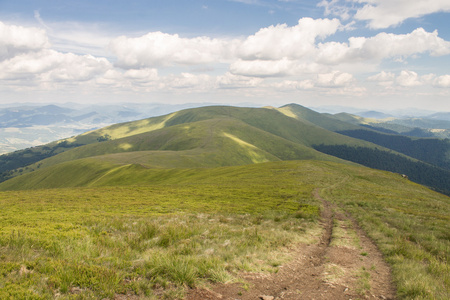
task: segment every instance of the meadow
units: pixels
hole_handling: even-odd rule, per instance
[[[182,184],[167,184],[161,183],[136,186],[60,189],[6,192],[0,193],[0,259],[0,298],[57,299],[85,299],[112,298],[116,295],[136,295],[147,298],[181,298],[186,288],[213,282],[223,282],[239,280],[235,274],[240,271],[272,272],[288,258],[287,247],[298,242],[312,242],[319,231],[317,223],[319,206],[311,197],[312,186],[299,184],[294,178],[280,182],[271,180],[271,174],[278,171],[268,169],[253,178],[242,168],[215,178],[206,173],[205,182],[194,182]]]
[[[289,249],[298,243],[316,243],[322,232],[319,220],[321,203],[313,197],[313,191],[319,189],[322,198],[333,202],[352,215],[377,244],[392,268],[399,299],[447,299],[450,294],[448,259],[450,255],[449,239],[450,199],[445,196],[408,181],[397,174],[330,162],[308,161],[265,163],[246,166],[188,170],[141,170],[134,181],[130,179],[131,173],[123,168],[122,181],[120,173],[96,183],[100,186],[0,192],[0,299],[15,299],[112,299],[118,295],[132,295],[148,299],[181,299],[188,288],[206,286],[218,282],[238,282],[246,284],[239,276],[240,272],[277,272],[279,266],[291,258]]]

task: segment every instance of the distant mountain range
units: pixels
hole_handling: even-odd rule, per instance
[[[243,165],[274,161],[297,160],[313,160],[338,162],[346,164],[357,164],[407,175],[412,180],[450,195],[450,143],[449,139],[425,138],[413,138],[404,136],[393,130],[367,124],[365,118],[347,114],[332,115],[320,113],[296,104],[291,104],[278,108],[269,107],[263,108],[212,106],[181,110],[161,116],[111,125],[41,146],[26,149],[0,156],[1,189],[25,189],[104,185],[120,182],[122,176],[133,176],[130,180],[138,184],[139,176],[130,175],[130,168],[139,173],[140,169],[206,168]],[[45,111],[57,114],[62,112],[58,107],[50,106]],[[70,115],[74,111],[63,111]]]

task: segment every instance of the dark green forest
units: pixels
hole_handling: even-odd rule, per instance
[[[376,149],[361,147],[352,147],[344,145],[314,145],[315,150],[363,165],[369,167],[407,175],[410,180],[427,186],[446,195],[450,195],[450,171],[422,162],[415,162],[400,155]]]
[[[355,138],[362,139],[393,150],[445,169],[450,170],[450,160],[446,157],[446,153],[450,153],[450,142],[448,139],[426,138],[420,138],[416,139],[404,136],[384,134],[366,130],[349,130],[345,131],[339,131],[338,133]]]
[[[19,150],[8,154],[0,155],[0,182],[5,181],[13,177],[14,171],[20,172],[24,171],[20,168],[25,168],[25,167],[44,159],[55,155],[64,151],[68,149],[78,147],[83,145],[79,144],[68,143],[67,141],[63,141],[53,146],[45,145],[47,146],[39,146],[22,150]]]

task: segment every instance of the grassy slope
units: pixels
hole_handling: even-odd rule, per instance
[[[389,176],[380,176],[376,170],[362,172],[353,169],[337,184],[321,191],[323,196],[342,206],[346,211],[350,212],[375,241],[383,253],[393,269],[393,275],[398,288],[398,295],[403,299],[448,299],[450,295],[450,269],[449,265],[450,255],[450,198],[424,189],[419,185],[408,182]],[[348,168],[342,172],[347,173]]]
[[[286,150],[276,150],[277,154],[272,152],[273,148],[268,151],[263,147],[257,146],[263,142],[252,139],[253,134],[244,134],[248,132],[254,132],[258,129],[273,136],[264,136],[260,131],[256,134],[259,138],[276,142],[281,138],[299,145],[288,145],[289,150],[293,147],[299,149],[300,144],[307,147],[318,144],[337,145],[344,145],[374,148],[374,144],[334,133],[327,129],[335,130],[351,129],[353,125],[341,122],[297,105],[290,105],[277,109],[225,107],[221,106],[204,107],[184,110],[164,116],[157,117],[131,122],[117,124],[93,131],[62,141],[35,148],[32,152],[25,150],[15,153],[14,161],[25,161],[20,158],[21,153],[26,156],[28,151],[33,153],[34,157],[29,159],[33,164],[26,168],[3,174],[5,178],[13,177],[44,167],[67,161],[94,156],[135,151],[187,150],[202,149],[204,153],[208,143],[208,134],[217,136],[218,132],[210,133],[209,125],[215,127],[214,123],[226,120],[241,128],[233,128],[236,137],[245,142],[253,145],[281,159],[319,159],[318,154],[314,150],[303,148],[304,155],[298,155],[298,151],[287,150],[292,153],[279,153]],[[210,163],[199,162],[197,157],[192,160],[195,151],[190,151],[187,156],[179,157],[174,153],[170,154],[174,161],[179,161],[187,167],[206,166]],[[274,160],[266,155],[259,153],[262,158],[250,160],[242,159],[238,164],[260,161]],[[38,161],[44,153],[50,152],[55,153],[64,152],[49,158]],[[156,160],[155,156],[162,157],[159,153],[148,153],[149,157],[146,161],[152,163]],[[122,163],[133,163],[135,155],[116,155],[115,158],[131,158],[130,162],[122,161]],[[227,163],[220,163],[216,162],[208,166],[227,165]],[[112,139],[106,142],[98,143],[99,139]],[[225,161],[233,161],[231,153]],[[169,167],[176,166],[166,160]],[[208,150],[217,151],[212,145]],[[197,131],[190,129],[185,128],[197,127]],[[285,146],[287,141],[281,141]],[[231,166],[238,163],[228,163]],[[64,148],[57,146],[64,144]],[[159,162],[158,166],[165,166]],[[20,166],[25,167],[28,163]]]
[[[322,114],[296,104],[291,104],[275,109],[286,115],[299,120],[305,120],[310,123],[329,130],[362,140],[368,141],[405,155],[409,158],[414,158],[436,166],[441,168],[448,169],[448,164],[450,160],[450,149],[448,142],[436,139],[428,138],[418,138],[402,136],[379,132],[359,125],[370,125],[385,124],[386,120],[369,119],[345,113],[338,114],[333,116]],[[409,132],[413,128],[408,128]]]
[[[99,143],[92,144],[67,151],[58,155],[39,162],[40,167],[29,166],[36,171],[9,180],[0,184],[0,189],[14,189],[43,188],[86,185],[89,181],[107,171],[104,167],[104,162],[120,165],[135,164],[153,168],[182,168],[211,167],[250,164],[270,161],[312,159],[344,162],[344,161],[317,151],[304,145],[298,144],[256,128],[238,120],[227,118],[220,118],[173,126],[125,138]],[[98,165],[92,160],[78,162],[78,159],[91,157],[101,161]],[[115,168],[112,164],[109,168]]]
[[[282,256],[280,249],[302,239],[318,237],[316,218],[320,204],[311,195],[317,187],[324,198],[342,206],[353,214],[377,243],[392,266],[400,297],[408,299],[446,299],[450,291],[448,263],[450,246],[449,242],[450,198],[403,179],[399,175],[356,166],[320,161],[292,161],[207,169],[161,170],[130,166],[115,170],[95,181],[97,187],[64,189],[0,192],[0,233],[0,296],[22,298],[36,296],[53,297],[58,293],[64,299],[79,292],[83,297],[99,298],[128,293],[151,297],[164,292],[168,298],[180,298],[183,285],[193,286],[205,281],[227,281],[233,277],[228,271],[249,270],[273,270],[279,263],[273,258]],[[137,176],[139,185],[126,185],[135,182]]]
[[[353,123],[340,120],[326,114],[319,113],[307,108],[300,105],[294,104],[290,104],[281,107],[277,110],[286,115],[299,120],[304,120],[309,122],[314,125],[316,125],[328,130],[333,131],[352,130],[361,129],[361,127]]]
[[[211,134],[217,136],[218,132],[210,132],[210,127],[215,127],[217,123],[228,121],[225,126],[231,127],[236,136],[243,136],[242,140],[251,144],[261,144],[263,139],[275,141],[277,137],[308,147],[315,144],[344,144],[352,146],[375,147],[374,144],[340,135],[311,124],[307,121],[303,121],[291,118],[273,109],[255,108],[217,107],[202,107],[204,108],[189,109],[165,116],[138,121],[114,125],[72,138],[69,142],[77,144],[92,143],[88,145],[68,150],[63,153],[36,163],[31,169],[37,169],[37,164],[43,167],[66,161],[93,156],[134,151],[163,150],[173,150],[178,151],[205,147]],[[111,137],[112,141],[98,143],[97,138],[106,134]],[[281,159],[298,159],[303,157],[284,155],[273,154]],[[254,135],[245,132],[254,132],[260,130],[256,134],[261,140],[257,140],[246,141]],[[310,153],[310,158],[314,158],[314,150],[303,148],[304,153]],[[272,134],[270,138],[267,133]],[[265,136],[261,131],[266,132]]]

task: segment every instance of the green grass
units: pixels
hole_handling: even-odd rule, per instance
[[[240,271],[275,272],[282,263],[289,259],[287,248],[298,242],[315,243],[321,234],[317,220],[320,210],[320,203],[312,197],[313,191],[319,187],[322,197],[337,204],[352,214],[375,241],[393,268],[393,276],[398,289],[398,297],[406,299],[447,299],[449,294],[449,198],[403,179],[400,175],[361,167],[321,161],[292,161],[210,169],[184,169],[156,170],[130,165],[111,172],[110,164],[104,163],[105,170],[90,187],[0,192],[0,298],[24,298],[35,299],[112,298],[119,293],[149,298],[182,298],[186,287],[207,285],[212,282],[236,281]],[[361,273],[361,292],[367,288],[364,269]],[[353,239],[351,232],[343,230],[342,235]],[[336,227],[345,228],[347,224],[337,222]]]
[[[246,173],[244,168],[209,170],[194,172],[182,171],[172,172],[172,176],[178,177],[181,183],[169,184],[174,179],[169,176],[157,183],[138,186],[63,189],[5,192],[0,193],[0,298],[26,298],[46,299],[56,297],[63,299],[80,298],[113,298],[117,294],[128,294],[151,298],[156,297],[181,298],[185,288],[212,282],[225,282],[235,280],[235,272],[244,271],[275,272],[280,264],[289,258],[286,247],[299,242],[314,242],[315,235],[319,235],[317,220],[319,210],[318,203],[311,197],[312,185],[300,185],[295,178],[285,177],[282,186],[271,177],[286,169],[274,165],[256,174]],[[304,210],[304,215],[298,213]]]
[[[321,194],[327,199],[332,200],[354,216],[382,251],[388,263],[392,266],[394,279],[398,289],[398,294],[401,298],[410,299],[448,299],[450,295],[450,268],[448,263],[450,256],[450,202],[449,198],[441,194],[429,191],[419,185],[404,181],[399,175],[379,176],[383,174],[375,171],[361,172],[346,170],[346,176],[342,176],[342,181],[336,185],[324,190]]]

